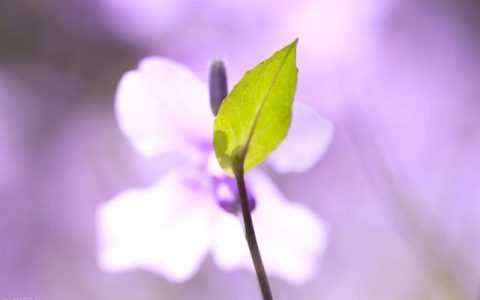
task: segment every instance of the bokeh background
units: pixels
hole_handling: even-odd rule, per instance
[[[333,142],[323,159],[309,173],[274,176],[276,181],[289,199],[299,199],[328,223],[330,239],[318,276],[305,285],[295,286],[275,278],[271,283],[277,299],[435,299],[480,299],[480,3],[476,0],[332,0],[270,1],[230,0],[220,1],[190,0],[0,0],[0,297],[37,297],[43,299],[259,299],[255,277],[245,270],[222,274],[208,257],[192,280],[182,284],[172,284],[161,277],[140,270],[106,275],[96,265],[95,209],[126,187],[151,185],[169,166],[163,160],[147,160],[137,155],[115,125],[113,101],[119,77],[147,55],[160,55],[173,58],[192,68],[200,78],[207,79],[209,63],[217,57],[226,61],[231,83],[236,82],[244,72],[298,36],[298,63],[300,71],[297,97],[334,122],[336,130]]]

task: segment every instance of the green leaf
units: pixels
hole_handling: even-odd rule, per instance
[[[227,174],[234,175],[242,168],[245,173],[255,167],[268,157],[270,153],[274,151],[286,136],[291,122],[293,101],[296,88],[298,70],[296,64],[296,49],[298,38],[295,41],[277,52],[251,70],[247,72],[223,102],[214,123],[214,149],[218,161]]]

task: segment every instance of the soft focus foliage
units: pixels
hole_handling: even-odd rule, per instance
[[[218,268],[213,258],[208,255],[192,280],[179,285],[145,271],[133,271],[111,275],[100,269],[96,261],[97,242],[94,223],[97,208],[129,187],[147,189],[171,169],[186,164],[181,155],[172,152],[161,159],[140,155],[118,128],[112,107],[120,77],[144,57],[153,55],[173,58],[194,71],[205,82],[212,59],[225,59],[231,84],[238,81],[245,71],[292,39],[299,37],[297,64],[300,70],[296,96],[335,124],[335,134],[328,150],[322,148],[325,143],[312,138],[308,143],[324,153],[323,159],[305,173],[280,175],[267,168],[270,178],[285,197],[312,210],[328,224],[329,243],[316,276],[306,285],[292,286],[285,280],[274,278],[272,288],[279,293],[276,299],[365,299],[370,300],[479,299],[480,258],[480,157],[479,86],[480,66],[480,1],[386,0],[270,0],[262,1],[230,0],[214,2],[187,0],[84,0],[52,1],[2,0],[0,10],[0,297],[29,296],[55,300],[162,299],[255,299],[259,292],[250,272],[239,269],[226,272]],[[274,154],[268,159],[269,166],[305,171],[300,163],[293,168]],[[275,151],[290,151],[291,145],[283,144]],[[302,157],[304,166],[312,163],[309,157]],[[331,124],[315,129],[320,132]]]

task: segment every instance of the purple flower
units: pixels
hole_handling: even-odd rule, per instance
[[[161,156],[173,152],[181,154],[185,159],[186,163],[169,171],[150,187],[145,189],[133,188],[125,190],[100,207],[97,214],[97,229],[99,237],[99,262],[104,269],[113,272],[137,268],[145,269],[162,275],[174,282],[186,281],[195,273],[206,255],[211,253],[217,265],[224,270],[244,268],[254,271],[239,216],[238,197],[235,181],[224,174],[217,162],[212,148],[213,124],[214,118],[209,106],[207,86],[185,67],[165,58],[150,57],[142,60],[137,70],[127,72],[120,81],[115,100],[116,113],[119,126],[137,150],[147,157]],[[293,283],[303,283],[314,275],[318,265],[318,260],[326,247],[327,235],[324,223],[305,206],[285,199],[272,180],[258,169],[245,174],[253,218],[266,269],[269,274],[283,278]],[[319,117],[303,104],[295,103],[292,125],[287,138],[268,160],[272,167],[281,172],[301,172],[312,166],[326,150],[334,130],[330,122]]]

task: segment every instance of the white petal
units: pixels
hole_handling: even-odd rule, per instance
[[[241,216],[237,217],[227,213],[219,214],[217,221],[215,236],[212,252],[213,257],[217,265],[222,269],[226,271],[241,268],[247,268],[253,270],[250,266],[252,264],[246,240],[245,239],[241,221]]]
[[[329,145],[332,138],[334,129],[332,124],[329,120],[320,117],[309,107],[299,102],[294,102],[293,109],[292,123],[286,138],[274,152],[269,157],[268,162],[279,172],[303,172],[312,167],[325,152]]]
[[[294,284],[301,284],[313,277],[319,266],[319,258],[325,249],[327,241],[327,235],[324,223],[307,208],[300,204],[287,201],[268,177],[259,171],[252,171],[247,178],[247,182],[257,201],[257,206],[253,213],[253,220],[260,249],[267,273],[283,278]],[[253,271],[253,266],[241,224],[237,218],[225,214],[218,225],[217,234],[213,253],[215,261],[222,269],[229,270],[240,268],[247,268]]]
[[[190,174],[183,170],[175,170],[166,175],[154,185],[147,189],[130,189],[121,193],[108,202],[101,206],[97,213],[97,230],[99,241],[99,262],[102,268],[107,271],[115,272],[138,268],[158,273],[175,282],[187,280],[196,272],[208,251],[211,241],[211,224],[212,200],[209,195],[209,190],[199,180],[195,180]]]
[[[127,72],[121,79],[117,90],[115,104],[117,120],[121,129],[139,151],[148,156],[152,156],[177,150],[193,143],[200,145],[204,143],[210,143],[212,136],[213,115],[210,111],[207,86],[185,67],[171,60],[158,57],[149,57],[142,60],[136,70]]]

